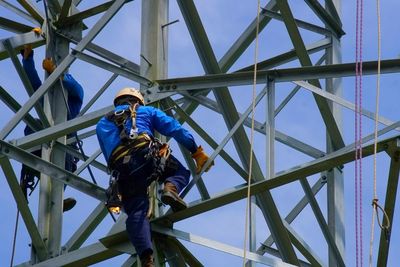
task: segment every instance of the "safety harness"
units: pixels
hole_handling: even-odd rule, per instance
[[[154,181],[158,180],[169,170],[176,170],[178,166],[176,162],[170,158],[171,150],[168,144],[160,142],[157,138],[152,138],[148,135],[144,133],[138,134],[138,130],[136,126],[136,111],[138,104],[136,103],[121,111],[110,112],[105,116],[108,120],[114,122],[118,128],[120,133],[121,144],[113,151],[108,163],[108,167],[111,171],[109,187],[106,191],[107,196],[106,207],[112,212],[119,213],[122,206],[122,199],[128,199],[144,192],[140,192],[135,188],[133,175],[142,168],[148,168],[149,164],[153,170],[151,174],[146,177],[146,184],[149,185]],[[134,159],[134,157],[142,156],[144,159],[144,163],[132,170],[131,166]],[[131,128],[128,135],[126,127],[128,120],[131,120]],[[127,180],[130,181],[126,186]]]

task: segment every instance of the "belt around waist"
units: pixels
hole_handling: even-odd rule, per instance
[[[151,140],[150,136],[146,134],[140,134],[138,137],[131,142],[127,144],[122,144],[117,147],[113,152],[110,158],[110,165],[127,155],[132,152],[145,147]]]

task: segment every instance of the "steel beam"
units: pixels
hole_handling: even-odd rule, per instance
[[[190,0],[179,0],[178,4],[186,23],[203,67],[206,73],[221,73],[221,71],[205,31],[202,25],[201,20],[195,6],[194,2]],[[284,227],[273,199],[269,191],[266,191],[257,196],[258,202],[268,225],[274,237],[275,241],[284,261],[294,264],[298,264],[298,260],[289,239],[288,234]],[[246,170],[252,169],[253,173],[253,181],[259,181],[265,179],[255,155],[251,150],[248,138],[244,130],[243,126],[239,126],[232,138],[233,142],[243,165]],[[213,90],[214,95],[218,103],[221,107],[221,111],[228,129],[231,129],[239,119],[237,113],[237,111],[231,96],[227,88],[221,88],[218,90]],[[253,153],[253,157],[252,166],[250,166],[249,157],[250,153]]]
[[[290,51],[286,52],[276,56],[263,61],[257,63],[257,70],[265,70],[273,68],[284,64],[298,59],[295,49]],[[309,54],[315,53],[325,49],[331,46],[331,38],[326,38],[319,41],[309,45],[306,48]],[[238,72],[253,71],[254,69],[254,64],[249,66],[242,68],[234,72]],[[322,60],[318,60],[318,61],[315,65],[317,66],[321,64],[320,61]]]
[[[227,253],[239,257],[243,257],[243,249],[242,249],[222,243],[189,233],[185,232],[175,229],[165,228],[158,225],[152,224],[152,230],[157,233],[160,233],[165,235],[170,236],[197,244]],[[246,259],[251,260],[255,262],[262,263],[271,266],[281,267],[286,266],[295,266],[272,258],[268,258],[249,251],[247,251],[246,255]]]
[[[391,158],[388,181],[387,185],[385,201],[384,210],[388,216],[389,222],[387,220],[385,216],[383,216],[382,223],[384,226],[390,224],[390,228],[386,231],[386,229],[381,229],[380,235],[380,239],[378,257],[376,266],[387,266],[391,237],[393,230],[396,226],[393,222],[395,208],[396,202],[396,198],[399,180],[400,168],[400,162],[399,158],[400,154],[400,149],[399,151],[400,144],[398,143],[388,148],[388,152]]]
[[[312,157],[315,158],[323,157],[325,154],[324,152],[317,149],[304,143],[277,130],[275,130],[275,137],[277,141],[282,143],[292,148]],[[194,97],[184,92],[184,96],[191,99],[216,112],[220,112],[218,105],[215,101],[210,99],[203,96],[198,96]],[[261,123],[255,120],[255,130],[260,133],[265,135],[266,133],[265,127],[265,123]],[[251,127],[251,122],[250,118],[246,118],[244,123],[247,127]],[[241,117],[243,115],[240,113],[237,114]]]
[[[214,139],[199,125],[185,112],[178,105],[174,107],[174,109],[177,113],[189,126],[195,130],[195,132],[201,136],[203,140],[204,140],[214,149],[218,148],[218,143],[214,141]],[[248,178],[248,173],[239,166],[233,158],[226,152],[222,149],[219,155],[244,179]]]
[[[277,173],[274,178],[257,182],[252,185],[251,195],[255,195],[290,183],[298,180],[303,177],[307,177],[324,171],[353,161],[354,159],[354,145],[350,145],[328,155],[323,158],[317,159]],[[208,200],[198,202],[190,203],[188,208],[182,211],[170,214],[167,214],[152,221],[155,223],[173,223],[222,206],[247,197],[247,187],[245,183],[225,192],[214,196]],[[397,142],[400,137],[400,135],[380,141],[377,144],[377,153],[379,153],[386,149],[392,144]],[[374,153],[374,144],[364,145],[362,149],[362,153],[363,157],[368,157]]]
[[[8,135],[16,126],[19,122],[25,115],[33,106],[47,91],[50,87],[52,85],[57,81],[59,76],[75,61],[75,57],[70,54],[60,63],[54,71],[44,82],[21,109],[16,114],[3,128],[0,133],[0,139],[5,139]],[[75,50],[79,52],[83,51],[88,44],[92,41],[111,19],[118,10],[122,7],[125,2],[124,0],[116,0],[113,4],[100,19],[92,28],[84,38],[76,45]]]
[[[37,170],[41,173],[48,175],[54,179],[70,186],[80,191],[101,201],[106,201],[105,191],[104,189],[85,180],[76,175],[69,172],[60,167],[55,165],[19,148],[12,145],[5,141],[0,140],[0,154],[21,162],[30,167]]]
[[[70,8],[71,8],[72,0],[64,0],[64,3],[62,5],[57,22],[62,22],[68,15]],[[65,26],[65,25],[66,24],[62,25]]]
[[[23,48],[24,44],[31,44],[33,48],[44,44],[45,42],[42,36],[37,35],[31,31],[32,29],[31,27],[29,31],[29,32],[17,35],[8,39],[11,45],[14,49],[18,51]],[[0,41],[0,60],[2,60],[9,57],[9,54],[2,42],[4,39]]]
[[[293,15],[287,2],[287,0],[277,0],[277,3],[282,15],[291,40],[296,51],[300,62],[302,66],[311,66],[312,64],[306,48],[302,39],[299,31],[295,23]],[[317,95],[314,95],[315,100],[318,107],[321,113],[322,118],[324,122],[328,133],[332,140],[333,145],[336,150],[345,146],[340,130],[330,109],[326,100]],[[318,87],[321,87],[318,80],[312,80],[309,82]]]
[[[345,34],[345,32],[343,31],[341,23],[336,19],[334,19],[330,13],[316,0],[305,0],[305,1],[314,12],[326,26],[329,29],[339,38]]]
[[[25,19],[38,26],[40,26],[40,24],[29,14],[17,7],[11,4],[5,0],[0,0],[0,5],[8,9],[19,16]]]
[[[95,111],[65,122],[51,127],[21,138],[12,141],[13,144],[19,147],[24,148],[28,148],[48,142],[49,142],[61,136],[64,136],[68,134],[96,124],[98,120],[108,112],[114,108],[111,106],[105,108]]]
[[[249,115],[252,110],[252,104],[250,104],[250,105],[231,129],[218,146],[210,156],[206,163],[203,165],[202,169],[198,175],[193,178],[191,182],[187,185],[185,189],[182,191],[181,196],[185,196],[197,182],[201,177],[201,175],[210,164],[222,150],[228,142],[233,137],[235,133],[243,123],[243,122]],[[265,89],[255,98],[254,103],[255,107],[260,102],[267,92],[267,88],[263,88]],[[243,179],[246,181],[247,183],[247,179]]]
[[[34,219],[32,215],[25,196],[21,189],[16,176],[13,170],[13,168],[8,158],[1,155],[0,160],[0,164],[3,170],[6,179],[12,192],[17,205],[19,211],[23,219],[29,235],[31,238],[33,247],[34,247],[39,259],[44,261],[48,256],[47,246],[46,246],[42,237],[39,232]]]
[[[254,40],[256,36],[257,19],[255,18],[249,25],[245,30],[227,51],[218,63],[222,73],[227,72],[243,53],[250,45]],[[260,19],[258,23],[259,31],[260,32],[266,27],[271,20],[271,18],[264,16],[260,16]],[[263,10],[267,10],[276,11],[277,9],[276,0],[270,0]]]
[[[107,11],[114,2],[115,1],[110,1],[99,5],[80,12],[64,18],[59,20],[58,23],[63,26],[73,24],[78,22],[82,22],[85,19],[103,12]],[[133,1],[134,0],[125,0],[126,3]],[[72,0],[67,0],[70,1]]]
[[[104,92],[112,83],[118,76],[118,74],[113,74],[107,81],[96,93],[81,110],[78,116],[81,116],[87,112],[90,108],[98,99]]]
[[[154,241],[165,256],[165,263],[168,263],[169,266],[174,267],[187,267],[183,256],[178,246],[173,242],[171,241],[174,239],[169,236],[161,235],[156,235],[154,239]]]
[[[179,249],[187,264],[191,267],[202,267],[204,266],[181,242],[176,239],[172,238],[170,241]]]
[[[139,65],[135,63],[130,61],[124,57],[118,55],[110,51],[91,42],[86,46],[85,50],[87,50],[106,60],[118,65],[122,68],[125,69],[125,68],[132,72],[136,74],[140,74],[140,67]],[[81,41],[81,38],[74,36],[71,35],[67,32],[59,30],[56,34],[65,38],[71,42],[77,44]]]
[[[355,106],[352,102],[348,101],[337,95],[323,90],[303,81],[294,81],[293,83],[301,87],[310,91],[315,94],[317,94],[331,101],[336,104],[340,105],[355,112]],[[362,115],[372,120],[373,120],[377,119],[379,123],[380,123],[387,126],[392,125],[394,122],[384,117],[380,116],[379,115],[376,119],[376,114],[361,107],[361,111]]]
[[[105,218],[108,213],[107,209],[104,204],[104,202],[100,202],[96,207],[89,215],[86,219],[74,233],[65,244],[62,249],[64,251],[68,251],[68,252],[79,249],[81,246],[93,232],[101,222]]]
[[[16,33],[24,33],[28,32],[32,30],[32,28],[31,26],[10,20],[3,17],[0,17],[0,27],[1,29]]]
[[[290,237],[291,240],[294,245],[305,258],[309,261],[311,266],[315,267],[319,266],[321,267],[324,265],[323,262],[307,243],[299,236],[291,226],[291,225],[284,221],[284,224],[289,233]]]
[[[327,242],[328,246],[336,261],[338,265],[338,266],[345,267],[344,259],[342,257],[333,237],[325,220],[322,212],[316,200],[312,191],[311,187],[308,182],[305,178],[299,180],[303,189],[313,212],[324,236]]]
[[[108,169],[107,166],[95,160],[94,159],[98,157],[98,156],[97,152],[93,154],[90,158],[84,158],[82,154],[80,152],[73,148],[67,145],[62,144],[58,142],[55,142],[53,146],[54,149],[64,151],[69,154],[81,160],[86,162],[80,166],[85,167],[87,167],[87,164],[97,168],[98,169],[106,173],[107,173]],[[33,147],[29,150],[33,151]]]
[[[39,263],[34,265],[32,265],[28,262],[15,266],[18,267],[29,267],[33,266],[38,267],[61,266],[88,266],[111,258],[122,254],[123,253],[112,248],[107,248],[101,243],[98,242],[79,249]]]
[[[227,72],[254,40],[256,36],[257,19],[255,18],[238,38],[232,45],[224,55],[218,63],[219,67],[221,68],[221,72]],[[190,115],[197,107],[197,103],[193,103],[189,102],[183,106],[183,110]],[[258,25],[260,31],[266,27],[271,20],[269,17],[261,16]],[[276,4],[276,0],[270,0],[264,8],[272,10],[277,10]],[[204,96],[208,94],[209,90],[203,93]]]
[[[122,68],[111,64],[84,53],[77,51],[73,49],[72,55],[75,57],[87,62],[104,69],[114,73],[122,76],[139,83],[147,87],[152,85],[153,83],[148,79],[142,76],[128,70],[126,70]]]
[[[275,114],[275,81],[271,79],[268,79],[266,87],[267,88],[266,107],[266,121],[265,125],[266,139],[266,179],[269,179],[273,177],[275,173]],[[252,130],[254,127],[252,121]]]
[[[36,7],[30,0],[17,0],[20,5],[24,7],[25,10],[29,12],[34,19],[41,25],[42,25],[44,21],[44,17],[41,13]]]
[[[179,91],[196,90],[201,90],[211,88],[217,88],[227,86],[234,86],[249,85],[253,83],[254,75],[253,71],[239,72],[225,74],[211,74],[181,78],[173,78],[162,80],[156,80],[157,86],[150,89],[155,92],[171,93],[175,93]],[[345,63],[343,64],[337,64],[284,69],[264,70],[257,71],[257,84],[265,84],[267,77],[272,77],[277,82],[289,82],[301,80],[322,79],[327,78],[348,77],[355,76],[355,63]],[[385,74],[396,73],[400,71],[400,59],[381,60],[381,74]],[[377,69],[377,61],[367,61],[363,63],[363,75],[376,75]]]
[[[21,107],[21,105],[7,92],[4,88],[0,86],[0,98],[13,112],[17,112]],[[23,119],[26,124],[27,124],[32,130],[33,128],[36,132],[44,127],[40,124],[28,113]]]
[[[295,19],[296,25],[300,28],[301,28],[320,34],[328,36],[332,35],[332,31],[327,30],[327,29],[301,20]],[[282,15],[277,12],[271,11],[272,10],[263,9],[261,13],[263,16],[267,16],[271,18],[273,18],[280,21],[283,21]]]
[[[303,196],[302,198],[288,214],[285,218],[284,220],[289,224],[291,224],[294,220],[307,205],[309,204],[307,196]],[[273,245],[274,241],[272,237],[273,236],[269,236],[261,245],[257,250],[257,253],[261,254],[261,255],[267,252],[267,254],[269,250],[264,249],[268,248]],[[313,195],[316,195],[319,191],[323,187],[325,183],[322,182],[322,178],[320,178],[313,186],[311,190]]]
[[[338,251],[335,251],[331,249],[328,252],[329,262],[329,266],[334,267],[344,264],[343,260],[345,257],[345,228],[344,224],[345,216],[344,189],[344,176],[343,171],[336,168],[326,172],[327,182],[327,219],[329,230],[337,247]],[[326,65],[342,63],[342,59],[340,37],[336,35],[332,35],[332,46],[326,49]],[[329,78],[325,80],[326,87],[326,91],[336,96],[341,97],[343,93],[342,80],[339,76],[336,78]],[[340,131],[343,131],[342,122],[342,109],[334,103],[329,103],[329,107],[338,125]],[[341,8],[341,0],[335,0],[331,3],[334,6],[326,5],[326,10],[330,16],[330,14],[340,14],[334,11]],[[326,140],[326,148],[327,154],[336,150],[334,142],[328,134]],[[335,19],[336,23],[340,23],[340,20]],[[320,6],[317,2],[315,6]]]

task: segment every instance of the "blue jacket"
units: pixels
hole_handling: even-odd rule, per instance
[[[147,133],[149,136],[154,137],[154,129],[165,136],[172,137],[186,148],[192,153],[196,152],[197,146],[191,133],[180,125],[178,121],[171,117],[166,115],[164,112],[159,109],[149,106],[139,106],[137,110],[136,122],[136,126],[139,134],[143,133]],[[107,162],[109,159],[113,151],[121,142],[118,128],[113,121],[108,120],[105,116],[97,123],[96,132],[101,149]],[[132,125],[131,120],[127,120],[125,127],[128,135]],[[119,111],[128,109],[129,105],[116,106],[115,111]]]
[[[75,118],[79,113],[81,109],[84,95],[84,91],[81,85],[69,74],[64,74],[63,84],[64,88],[68,91],[68,97],[67,101],[70,112],[67,117],[67,121],[68,120]],[[35,92],[42,84],[42,83],[35,67],[35,63],[33,58],[34,52],[33,50],[26,60],[23,57],[22,61],[23,67],[27,75]]]

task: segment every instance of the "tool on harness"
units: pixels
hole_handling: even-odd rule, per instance
[[[170,159],[171,149],[168,143],[163,143],[159,140],[155,138],[149,145],[149,152],[145,156],[146,159],[153,159],[153,165],[154,169],[153,173],[149,176],[147,178],[148,183],[150,183],[157,180],[166,174],[167,171],[175,170],[178,169],[178,165],[176,161]]]
[[[129,106],[129,109],[124,109],[119,111],[109,112],[106,116],[107,119],[114,122],[118,128],[120,132],[120,139],[123,144],[132,142],[134,140],[138,137],[138,130],[136,126],[136,121],[137,107],[140,105],[137,103],[134,104]],[[128,119],[131,119],[131,127],[128,134],[125,128]]]
[[[122,198],[119,192],[118,187],[118,177],[119,175],[117,171],[112,171],[110,177],[108,190],[107,188],[106,193],[107,199],[105,203],[105,204],[108,210],[113,213],[120,214],[120,213],[122,206]]]
[[[35,183],[35,175],[31,175],[31,174],[26,173],[20,177],[20,186],[23,192],[26,199],[27,201],[28,199],[27,197],[31,195],[38,184],[39,180],[39,178]],[[30,190],[29,195],[28,193],[28,189]]]

